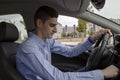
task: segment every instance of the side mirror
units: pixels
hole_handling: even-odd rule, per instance
[[[105,4],[105,0],[91,0],[91,2],[96,9],[98,9],[98,10],[103,8]]]

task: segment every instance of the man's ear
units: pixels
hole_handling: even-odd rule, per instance
[[[37,27],[41,27],[42,23],[42,20],[41,19],[37,19],[36,21]]]

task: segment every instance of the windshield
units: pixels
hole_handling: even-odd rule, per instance
[[[104,7],[100,10],[95,9],[91,3],[89,7],[88,7],[90,10],[91,11],[102,16],[115,22],[119,24],[120,24],[120,0],[106,0],[105,3]]]

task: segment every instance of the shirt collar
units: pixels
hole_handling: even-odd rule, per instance
[[[31,32],[30,31],[29,36],[30,38],[34,39],[34,41],[43,47],[46,45],[45,41],[44,41],[39,37],[35,34]]]

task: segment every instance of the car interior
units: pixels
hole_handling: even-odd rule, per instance
[[[101,9],[103,6],[104,8],[105,0],[75,0],[77,1],[71,0],[26,0],[0,0],[0,15],[15,14],[21,14],[25,22],[26,28],[28,33],[34,30],[34,26],[33,15],[34,13],[40,6],[45,5],[53,7],[57,10],[60,15],[64,15],[83,19],[87,21],[91,22],[103,27],[103,28],[107,28],[111,30],[114,42],[112,43],[114,44],[113,46],[109,46],[108,43],[109,38],[111,37],[109,34],[105,35],[99,40],[97,42],[93,48],[92,50],[86,51],[84,55],[83,54],[72,58],[64,57],[64,56],[53,53],[52,56],[52,64],[64,72],[71,72],[78,69],[83,67],[86,66],[86,71],[88,71],[96,69],[102,69],[109,65],[113,64],[120,68],[120,43],[120,25],[109,20],[103,17],[87,11],[87,7],[89,6],[90,2],[98,9]],[[6,22],[0,22],[0,80],[26,80],[22,76],[16,69],[16,58],[17,49],[20,44],[15,42],[18,38],[19,37],[19,33],[17,27],[13,24]],[[119,79],[120,76],[118,76],[118,78],[113,80],[119,80],[120,78]],[[89,62],[86,64],[87,60]],[[92,53],[92,55],[89,54]]]

